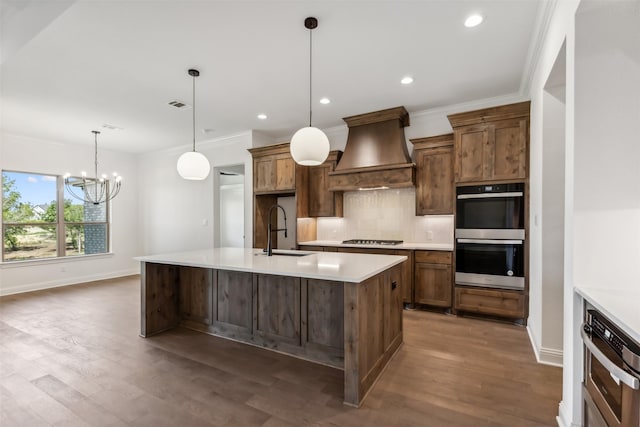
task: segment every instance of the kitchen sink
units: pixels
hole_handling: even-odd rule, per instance
[[[272,256],[282,256],[299,257],[311,255],[313,253],[309,252],[289,251],[273,250],[272,252]],[[266,252],[262,252],[260,253],[253,254],[256,256],[267,256]]]

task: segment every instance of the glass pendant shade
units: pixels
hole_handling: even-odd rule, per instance
[[[295,162],[301,165],[308,166],[316,166],[322,164],[328,156],[330,149],[330,144],[328,139],[324,132],[317,128],[309,126],[299,129],[292,137],[290,145],[290,152]]]
[[[182,153],[177,162],[177,170],[179,174],[183,179],[192,180],[202,180],[206,179],[210,171],[210,164],[207,158],[203,154],[193,151]]]

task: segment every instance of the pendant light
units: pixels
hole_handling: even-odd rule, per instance
[[[192,104],[193,120],[193,150],[182,154],[179,158],[177,164],[177,170],[181,177],[188,180],[202,180],[206,179],[210,171],[210,164],[207,158],[202,153],[196,152],[195,145],[195,112],[196,108],[195,101],[195,78],[200,75],[199,71],[195,69],[189,69],[188,74],[193,77],[193,100]]]
[[[309,39],[310,43],[309,56],[309,126],[300,129],[293,135],[290,145],[290,152],[295,162],[301,165],[310,166],[314,166],[322,164],[326,159],[329,153],[330,147],[329,140],[323,131],[317,128],[312,126],[312,30],[318,26],[318,22],[316,18],[312,17],[307,17],[304,22],[305,27],[309,30]]]
[[[83,170],[81,178],[72,177],[68,172],[64,176],[64,183],[67,190],[73,197],[87,204],[99,205],[113,199],[120,191],[123,178],[114,172],[113,175],[113,184],[111,187],[106,175],[98,176],[98,161],[97,136],[101,133],[95,130],[91,132],[94,134],[94,172],[95,174],[93,178],[87,178],[87,174]],[[82,192],[81,195],[76,192],[79,188]]]

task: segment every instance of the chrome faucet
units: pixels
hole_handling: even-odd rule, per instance
[[[278,204],[273,204],[270,208],[268,212],[268,223],[267,232],[268,234],[267,247],[265,250],[268,256],[272,256],[272,232],[284,231],[284,236],[286,239],[287,235],[286,214],[285,210],[282,206]],[[275,208],[279,208],[282,210],[284,217],[284,228],[280,229],[276,228],[277,229],[272,229],[271,216],[272,210]]]

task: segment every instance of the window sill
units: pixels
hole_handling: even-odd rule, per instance
[[[8,261],[0,262],[0,269],[27,267],[42,265],[56,264],[60,263],[77,262],[87,260],[93,260],[113,257],[115,255],[112,251],[107,253],[62,257],[55,257],[43,259],[12,261]]]

